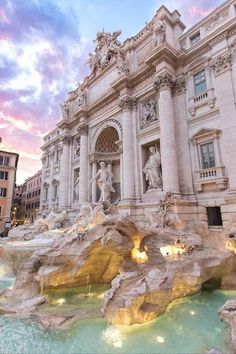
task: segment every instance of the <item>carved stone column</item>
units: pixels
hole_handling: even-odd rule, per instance
[[[157,77],[154,84],[156,90],[159,95],[159,110],[160,132],[161,161],[162,163],[163,187],[164,192],[170,191],[174,193],[179,193],[179,182],[178,173],[177,158],[176,147],[175,132],[174,113],[172,97],[172,90],[175,84],[175,80],[172,75],[167,72],[164,72]]]
[[[59,202],[59,206],[63,208],[64,207],[68,207],[69,186],[69,164],[70,158],[69,160],[70,154],[70,148],[71,138],[67,136],[63,136],[63,142],[62,153],[60,161],[60,187]]]
[[[53,189],[53,184],[52,186],[53,177],[54,161],[54,155],[53,151],[50,151],[48,155],[49,173],[49,181],[48,196],[48,205],[49,209],[52,208]]]
[[[80,135],[80,169],[79,190],[79,203],[84,203],[88,201],[88,182],[89,184],[88,177],[88,133],[89,129],[87,123],[83,123],[79,126],[78,131]]]
[[[119,106],[122,110],[122,116],[123,138],[123,194],[123,198],[129,200],[134,198],[135,187],[134,184],[134,165],[133,142],[133,138],[132,115],[132,110],[136,104],[136,99],[131,98],[127,96],[120,100]]]
[[[92,201],[94,204],[97,200],[97,182],[95,179],[92,183]],[[97,173],[97,162],[94,158],[92,161],[92,179]]]

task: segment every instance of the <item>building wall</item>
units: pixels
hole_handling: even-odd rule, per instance
[[[199,220],[207,223],[207,207],[220,207],[224,226],[236,213],[236,114],[235,110],[236,68],[236,10],[234,1],[228,0],[185,33],[178,11],[171,13],[163,5],[156,13],[152,20],[138,33],[124,42],[122,48],[129,70],[122,73],[116,70],[116,57],[103,67],[91,74],[83,83],[70,93],[63,107],[63,120],[44,139],[42,163],[43,194],[41,198],[41,207],[46,213],[51,207],[74,208],[85,202],[97,202],[99,192],[95,183],[91,183],[91,179],[96,173],[99,167],[99,161],[105,161],[115,174],[114,182],[119,193],[117,200],[120,210],[132,214],[142,225],[145,220],[145,213],[156,209],[165,192],[170,191],[176,195],[176,211],[182,221],[189,222],[189,212],[192,220]],[[143,169],[149,157],[149,149],[153,145],[161,154],[163,185],[162,190],[148,190]],[[207,144],[213,145],[214,165],[208,168],[202,162],[203,146]],[[110,149],[104,151],[107,139],[106,133],[109,126],[110,136],[117,136],[116,147],[111,144]],[[204,73],[203,87],[198,93],[194,80],[200,72]],[[151,120],[147,121],[147,110],[151,104],[155,109]],[[156,35],[155,29],[160,27],[161,23],[164,29]]]
[[[23,215],[23,209],[25,213],[24,216],[24,223],[33,223],[35,220],[40,207],[40,200],[41,190],[42,176],[41,178],[42,173],[41,170],[31,177],[28,178],[25,182],[24,194],[23,199],[21,204],[22,208],[22,210],[21,214]]]
[[[6,221],[10,221],[11,215],[11,210],[13,198],[14,187],[15,183],[18,160],[19,155],[15,153],[12,153],[0,150],[0,194],[1,192],[0,201],[0,207],[1,211],[0,220],[0,232],[4,231],[4,226]],[[6,188],[6,196],[4,196],[2,192]]]

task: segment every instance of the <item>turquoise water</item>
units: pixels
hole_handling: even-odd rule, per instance
[[[19,319],[8,316],[0,316],[0,353],[53,353],[57,354],[74,353],[151,353],[169,354],[173,353],[190,354],[202,353],[207,349],[214,347],[219,349],[228,354],[225,339],[229,334],[229,329],[227,325],[219,320],[217,313],[218,308],[225,303],[226,299],[236,299],[236,291],[219,291],[217,290],[212,292],[204,290],[202,293],[185,299],[169,309],[168,313],[160,317],[151,323],[127,328],[118,329],[108,325],[106,321],[102,319],[79,321],[73,325],[71,329],[61,332],[54,332],[44,331],[39,324],[32,319]]]
[[[7,276],[5,277],[1,277],[0,285],[0,289],[12,288],[11,287],[13,286],[15,278],[12,276]]]

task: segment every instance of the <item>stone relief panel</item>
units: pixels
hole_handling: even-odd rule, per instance
[[[153,97],[148,100],[148,101],[140,103],[140,129],[143,129],[155,123],[159,122],[159,118],[158,101],[157,97]]]

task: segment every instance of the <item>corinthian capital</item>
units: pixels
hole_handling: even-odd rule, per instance
[[[166,88],[173,89],[176,82],[176,80],[170,73],[166,72],[162,73],[156,78],[156,79],[154,83],[154,87],[156,91],[158,91],[164,88]]]
[[[69,145],[71,141],[71,137],[69,136],[63,136],[61,140],[62,140],[64,146],[65,145]]]
[[[81,135],[88,135],[89,128],[88,125],[89,124],[83,123],[79,125],[78,129],[78,133]]]
[[[127,96],[123,98],[122,98],[119,103],[120,104],[118,104],[122,111],[123,110],[128,110],[132,111],[131,110],[136,108],[137,106],[137,98],[132,98],[128,96]]]
[[[180,76],[182,77],[177,78],[174,86],[174,93],[177,94],[181,94],[185,92],[186,86],[186,81],[184,76]]]
[[[220,55],[210,61],[209,64],[210,68],[212,68],[214,72],[215,76],[216,76],[227,70],[231,67],[232,63],[232,54],[230,50],[229,50],[223,54]]]

